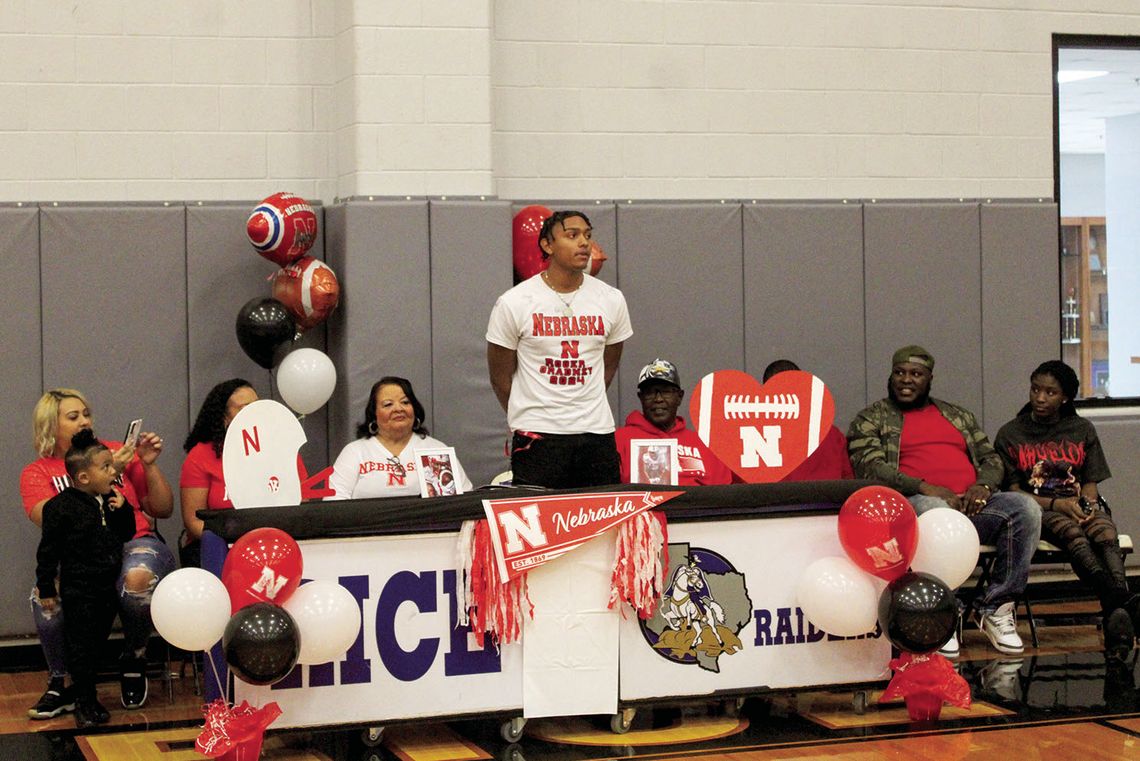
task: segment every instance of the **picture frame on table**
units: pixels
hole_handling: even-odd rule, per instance
[[[420,473],[420,491],[423,498],[457,495],[463,493],[463,488],[456,476],[456,467],[457,458],[454,447],[415,449],[416,464]]]
[[[630,482],[660,485],[677,485],[679,472],[678,447],[678,439],[634,439],[630,441]]]

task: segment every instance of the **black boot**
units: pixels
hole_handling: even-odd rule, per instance
[[[1132,651],[1135,637],[1135,633],[1130,615],[1124,608],[1115,608],[1104,616],[1103,630],[1106,660],[1124,662]]]

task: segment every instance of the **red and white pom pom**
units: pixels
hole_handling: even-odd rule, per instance
[[[305,199],[290,193],[281,192],[268,197],[258,204],[247,219],[247,238],[259,254],[281,267],[287,266],[306,253],[313,244],[317,234],[317,219],[314,210]]]
[[[622,523],[618,528],[617,544],[608,606],[611,610],[624,602],[629,603],[637,612],[641,619],[648,619],[654,615],[664,591],[664,570],[668,567],[667,544],[667,530],[664,513],[652,510],[641,513]]]
[[[273,277],[272,296],[283,304],[293,317],[299,333],[307,330],[324,321],[339,304],[340,287],[336,275],[330,267],[323,262],[308,256],[303,256],[294,263],[277,271]]]
[[[469,617],[471,630],[479,647],[484,647],[485,634],[489,633],[494,643],[498,646],[518,641],[521,636],[522,615],[528,615],[533,621],[533,605],[528,597],[525,572],[504,585],[501,581],[490,537],[490,530],[486,520],[475,522],[470,552],[461,551],[461,557],[470,558],[470,567],[465,570],[465,592],[467,613]]]

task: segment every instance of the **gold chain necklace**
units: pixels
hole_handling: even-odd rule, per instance
[[[542,271],[542,279],[547,286],[563,304],[563,314],[566,316],[573,316],[573,311],[572,304],[582,285],[580,282],[571,294],[569,299],[564,298],[562,293],[556,290],[550,281],[546,270]]]

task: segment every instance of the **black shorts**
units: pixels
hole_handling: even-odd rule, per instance
[[[512,438],[511,464],[512,468],[512,483],[516,485],[535,485],[558,489],[611,485],[620,483],[620,462],[613,433],[603,434],[559,434],[515,432]]]

